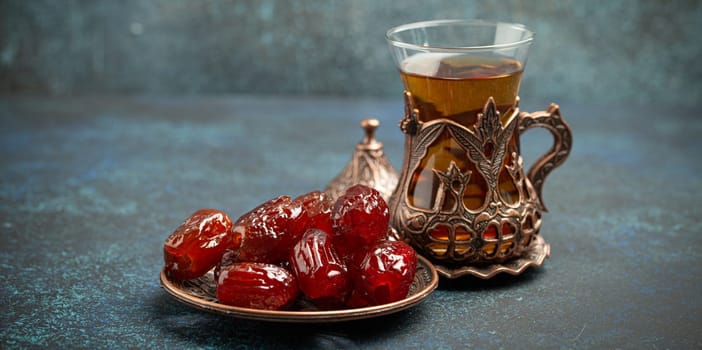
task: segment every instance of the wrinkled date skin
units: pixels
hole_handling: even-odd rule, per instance
[[[232,229],[234,241],[241,241],[238,253],[239,261],[245,261],[269,263],[277,263],[287,260],[290,248],[299,240],[305,230],[307,222],[307,217],[304,213],[301,203],[293,201],[288,195],[272,199],[239,218]]]
[[[281,309],[293,303],[298,294],[298,288],[295,276],[287,270],[279,266],[271,264],[248,262],[241,262],[221,267],[217,281],[216,293],[219,301],[223,304],[241,307],[268,310],[276,310]]]
[[[322,309],[328,309],[343,306],[350,289],[350,277],[344,261],[337,255],[331,239],[325,231],[313,228],[306,231],[302,238],[292,249],[290,256],[290,267],[296,276],[300,290],[313,304]]]
[[[361,253],[378,241],[386,236],[388,228],[389,216],[388,206],[378,191],[363,185],[356,185],[348,188],[344,195],[339,197],[335,203],[332,212],[332,218],[335,244],[340,254],[346,259],[353,259],[354,255]]]
[[[335,202],[326,193],[319,191],[313,191],[295,198],[294,202],[300,202],[307,217],[307,228],[314,228],[319,229],[329,234],[334,233],[332,224],[331,213]]]
[[[417,260],[416,252],[406,243],[399,241],[381,241],[368,251],[361,262],[354,279],[354,292],[359,294],[359,299],[364,299],[372,304],[379,305],[404,299],[408,293],[416,272]]]
[[[226,213],[213,209],[201,209],[190,215],[166,240],[164,246],[164,256],[166,272],[175,279],[192,279],[202,276],[219,262],[226,249],[232,246],[232,238],[230,230],[232,229],[232,221]]]
[[[213,272],[214,276],[214,280],[217,281],[219,277],[220,272],[223,267],[230,265],[237,262],[241,262],[239,259],[239,254],[238,250],[232,249],[227,249],[223,254],[219,262],[215,267]]]

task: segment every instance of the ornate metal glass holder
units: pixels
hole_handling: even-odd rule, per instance
[[[547,175],[567,158],[572,145],[571,129],[561,117],[559,106],[553,104],[546,110],[533,113],[519,113],[518,97],[506,118],[501,118],[491,96],[473,126],[468,127],[447,119],[439,119],[421,123],[418,109],[413,108],[411,93],[405,92],[405,114],[399,126],[406,135],[405,159],[398,185],[390,199],[390,223],[399,235],[432,261],[441,275],[452,279],[466,274],[488,279],[501,271],[517,275],[530,266],[540,266],[550,253],[550,246],[538,235],[541,224],[541,212],[546,211],[541,194],[543,183]],[[472,170],[461,171],[453,160],[447,169],[433,169],[440,182],[434,193],[432,205],[428,208],[415,207],[410,200],[410,188],[415,180],[412,176],[431,145],[440,135],[449,135],[463,150]],[[550,151],[538,159],[525,176],[522,157],[513,149],[510,155],[508,145],[512,137],[534,127],[544,127],[552,133],[555,141]],[[481,176],[485,181],[483,204],[478,208],[466,206],[462,198],[472,176]],[[517,199],[507,200],[500,187],[505,171],[516,189]]]

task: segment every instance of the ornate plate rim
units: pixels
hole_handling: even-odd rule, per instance
[[[542,266],[546,258],[550,257],[550,244],[546,243],[544,239],[541,235],[536,235],[524,256],[504,263],[493,264],[481,266],[463,266],[452,268],[435,263],[434,266],[439,274],[443,277],[451,279],[455,279],[465,276],[472,276],[484,279],[489,279],[501,273],[508,273],[515,276],[520,274],[530,267],[538,267]]]
[[[302,323],[327,322],[336,322],[363,319],[381,316],[401,311],[419,304],[437,288],[439,280],[437,269],[424,257],[417,255],[418,261],[418,269],[423,266],[428,272],[429,278],[424,280],[427,286],[409,295],[404,299],[386,304],[360,308],[323,311],[266,310],[254,309],[225,305],[210,301],[188,293],[173,283],[168,277],[164,269],[161,270],[160,277],[161,287],[169,294],[177,300],[191,307],[213,313],[246,319],[265,321]],[[414,279],[422,278],[418,272]]]

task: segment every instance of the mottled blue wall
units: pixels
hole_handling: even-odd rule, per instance
[[[537,38],[522,85],[521,98],[546,102],[553,100],[592,103],[675,103],[694,105],[702,98],[702,1],[578,1],[574,0],[496,1],[407,0],[309,1],[112,1],[0,0],[0,93],[44,93],[63,95],[106,93],[155,94],[213,94],[236,93],[361,95],[388,97],[400,95],[401,86],[384,43],[384,33],[389,27],[412,21],[442,18],[480,18],[522,22],[537,32]]]

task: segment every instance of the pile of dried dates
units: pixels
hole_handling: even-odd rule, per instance
[[[201,277],[214,268],[217,299],[224,304],[249,308],[272,310],[284,309],[293,305],[296,300],[303,298],[321,310],[352,308],[383,304],[403,299],[407,296],[416,271],[417,259],[415,251],[404,242],[387,240],[389,214],[387,204],[376,190],[363,185],[356,185],[348,189],[344,195],[333,201],[323,192],[314,191],[293,199],[288,196],[281,196],[270,200],[243,215],[234,224],[226,213],[213,209],[198,210],[183,222],[166,240],[164,246],[165,270],[171,278],[184,280]]]

